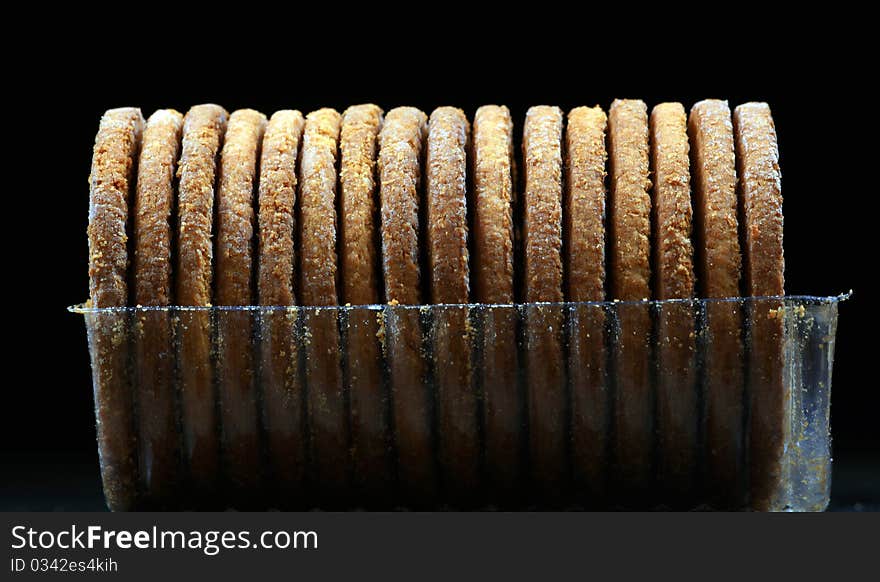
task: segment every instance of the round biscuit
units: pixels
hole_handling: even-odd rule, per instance
[[[381,301],[380,281],[378,275],[378,233],[376,218],[378,214],[376,170],[378,134],[383,124],[383,112],[377,105],[365,104],[349,107],[343,114],[340,135],[340,166],[339,175],[340,197],[340,236],[342,241],[340,263],[342,275],[342,302],[354,305],[376,304]]]
[[[431,276],[431,301],[435,304],[462,304],[468,302],[470,289],[468,257],[467,162],[467,150],[470,128],[463,110],[451,107],[440,107],[432,112],[429,120],[426,153],[426,175],[427,251]]]
[[[214,207],[217,161],[226,131],[228,114],[221,106],[211,104],[193,106],[187,113],[184,120],[180,158],[177,170],[178,188],[176,305],[185,306],[206,306],[211,304],[212,296],[213,252],[212,235],[214,220]]]
[[[376,176],[379,132],[384,120],[382,109],[372,103],[349,107],[343,114],[340,135],[340,156],[339,187],[341,255],[340,260],[342,302],[356,307],[348,311],[347,326],[347,374],[351,411],[350,417],[355,486],[360,488],[368,505],[388,498],[390,477],[390,457],[388,453],[388,420],[386,412],[387,401],[382,374],[381,346],[378,338],[379,326],[375,311],[356,306],[376,304],[381,301],[381,281],[379,268],[378,187]]]
[[[566,132],[566,160],[565,231],[568,238],[566,246],[567,291],[566,299],[573,302],[602,301],[605,296],[605,183],[607,154],[605,144],[607,117],[603,110],[598,107],[579,107],[569,111]]]
[[[687,116],[681,103],[662,103],[653,108],[650,118],[651,163],[654,180],[652,206],[653,213],[654,289],[656,299],[690,299],[694,292],[694,268],[691,238],[692,224],[689,147],[687,132]],[[656,320],[657,395],[658,477],[660,485],[668,495],[684,497],[692,493],[696,475],[698,418],[695,325],[692,306],[684,303],[660,304]]]
[[[379,171],[382,259],[385,299],[391,305],[382,315],[386,354],[389,362],[392,402],[393,446],[397,455],[398,478],[404,499],[412,504],[423,505],[436,495],[436,476],[431,425],[431,396],[426,384],[426,369],[423,351],[423,337],[419,311],[392,306],[398,304],[418,304],[422,299],[420,269],[420,198],[422,187],[422,165],[427,117],[422,111],[412,107],[399,107],[389,111],[379,135]]]
[[[514,299],[514,250],[513,205],[515,195],[514,188],[513,125],[509,110],[505,106],[487,105],[479,108],[475,114],[473,126],[473,186],[474,290],[475,300],[480,303],[512,303]]]
[[[304,123],[303,115],[294,109],[274,112],[266,127],[261,148],[258,194],[258,269],[257,292],[259,305],[268,306],[289,306],[295,304],[295,239],[296,235],[295,212],[297,178],[296,169]],[[294,500],[301,495],[305,472],[305,442],[302,415],[303,386],[299,372],[299,349],[295,339],[297,310],[267,309],[260,312],[261,339],[260,343],[261,363],[260,367],[264,428],[269,459],[274,486],[283,499]]]
[[[130,198],[143,128],[143,118],[138,108],[120,108],[107,111],[102,117],[95,140],[90,177],[89,221],[87,230],[89,246],[89,305],[96,308],[123,307],[128,303],[128,278],[127,230]],[[137,467],[135,429],[133,425],[130,378],[127,373],[128,330],[130,323],[124,312],[107,312],[90,315],[87,320],[92,364],[98,445],[104,494],[108,507],[113,510],[129,510],[136,502],[138,471]]]
[[[129,206],[144,122],[140,110],[135,108],[120,108],[107,111],[102,117],[95,141],[90,178],[90,197],[88,230],[89,252],[90,305],[97,308],[126,306],[128,302],[128,260],[127,248],[129,216]]]
[[[419,258],[419,214],[421,182],[421,160],[426,131],[427,116],[421,111],[411,107],[399,107],[389,111],[379,136],[379,157],[378,162],[380,181],[382,258],[386,301],[404,304],[418,304],[421,300]]]
[[[693,189],[693,236],[697,285],[700,297],[715,298],[739,296],[741,259],[738,229],[734,140],[730,111],[726,101],[709,99],[694,104],[689,114],[688,127],[691,150],[691,166]],[[743,463],[744,436],[742,432],[744,383],[741,306],[737,303],[710,302],[705,305],[705,374],[703,387],[705,402],[706,481],[709,485],[710,502],[722,507],[739,505],[743,499],[744,468]]]
[[[228,117],[227,111],[215,103],[192,106],[184,117],[180,157],[177,168],[178,188],[175,281],[175,304],[182,306],[209,306],[212,300],[214,203],[218,156],[223,143]],[[211,324],[208,312],[183,310],[177,316],[178,361],[183,441],[183,455],[191,486],[198,498],[215,489],[219,468],[219,443],[217,417],[215,413],[214,374],[211,358]]]
[[[564,254],[566,273],[566,300],[577,303],[569,313],[568,365],[571,406],[571,444],[572,472],[577,488],[584,491],[593,500],[598,501],[604,493],[610,404],[605,383],[606,361],[604,324],[606,315],[600,306],[585,303],[605,300],[605,270],[606,139],[607,117],[601,107],[576,107],[569,112],[565,134]]]
[[[217,201],[216,269],[214,303],[221,306],[248,306],[253,302],[252,284],[254,219],[253,198],[258,176],[258,161],[267,119],[262,113],[249,109],[234,111],[230,116],[220,158]],[[246,503],[260,485],[261,469],[252,341],[255,312],[224,310],[217,314],[217,370],[220,405],[223,464],[233,503]]]
[[[470,287],[468,258],[467,151],[470,127],[464,112],[454,107],[441,107],[434,110],[429,118],[426,154],[426,204],[427,250],[431,280],[431,298],[433,304],[463,304],[469,301]],[[433,350],[437,396],[437,413],[439,454],[447,496],[458,506],[473,503],[473,495],[478,486],[480,448],[476,396],[472,384],[470,355],[469,308],[451,306],[437,309],[432,328]]]
[[[266,127],[261,150],[258,195],[258,239],[259,243],[258,260],[258,300],[260,305],[271,306],[295,305],[295,211],[297,181],[296,169],[304,123],[302,113],[294,110],[282,110],[273,114]]]
[[[137,305],[168,306],[172,296],[171,219],[175,195],[174,178],[179,152],[183,116],[175,110],[158,110],[151,115],[145,126],[139,160],[136,193],[134,203],[134,300]],[[150,497],[160,504],[171,496],[178,477],[177,449],[178,439],[173,389],[174,359],[168,356],[172,349],[171,322],[167,311],[147,311],[137,314],[138,324],[135,331],[135,384],[137,388],[140,449],[140,476],[142,485]]]
[[[514,233],[513,206],[515,199],[515,171],[513,125],[508,107],[501,105],[485,105],[477,109],[473,120],[472,157],[473,191],[471,201],[473,212],[473,253],[472,260],[473,294],[476,302],[487,304],[512,304],[514,300]],[[521,468],[522,413],[517,384],[518,357],[516,331],[518,315],[511,307],[489,307],[482,311],[482,361],[478,368],[484,399],[483,413],[487,485],[491,497],[509,501],[516,491]]]
[[[562,232],[563,165],[562,159],[563,113],[556,106],[534,106],[527,111],[522,142],[525,187],[523,228],[524,244],[525,297],[527,302],[561,302],[563,298]],[[528,426],[531,478],[545,503],[555,504],[560,503],[566,468],[566,414],[564,364],[562,348],[563,311],[557,306],[530,305],[526,308],[525,323],[526,329]]]
[[[139,160],[136,193],[134,204],[134,265],[135,301],[136,305],[159,306],[170,305],[172,296],[171,279],[171,216],[175,199],[174,178],[179,152],[183,116],[175,110],[159,110],[152,114],[146,124]]]
[[[300,167],[299,226],[300,230],[300,292],[302,304],[309,306],[332,306],[338,304],[337,268],[336,165],[341,117],[336,110],[325,108],[310,113],[306,116]],[[324,504],[335,504],[348,485],[350,447],[340,354],[337,310],[307,310],[304,319],[304,327],[307,331],[306,352],[307,409],[311,436],[313,480],[320,485]]]
[[[765,103],[745,103],[735,109],[733,118],[738,174],[738,194],[742,220],[745,294],[755,297],[780,296],[784,294],[783,224],[781,182],[776,130],[769,106]],[[754,507],[765,510],[779,505],[777,498],[783,478],[783,461],[786,435],[790,421],[788,412],[792,396],[783,378],[784,362],[783,319],[772,315],[780,312],[781,300],[765,300],[754,303],[749,312],[750,345],[749,354],[749,448],[750,502]]]
[[[611,298],[626,301],[638,301],[650,298],[650,264],[651,210],[649,168],[648,118],[646,104],[639,100],[615,100],[609,109],[608,140],[610,175],[609,220],[609,273]],[[619,333],[614,356],[616,383],[612,445],[615,465],[616,490],[625,497],[645,490],[650,484],[653,450],[653,397],[649,367],[651,320],[648,304],[624,303],[617,306]]]
[[[561,302],[563,298],[562,235],[562,149],[563,115],[559,107],[535,106],[528,110],[525,123],[522,141],[525,179],[524,212],[525,264],[525,294],[527,302]]]

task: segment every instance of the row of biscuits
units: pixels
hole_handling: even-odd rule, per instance
[[[513,122],[507,108],[487,105],[476,112],[472,130],[462,111],[442,106],[430,116],[407,106],[384,113],[374,105],[354,106],[341,115],[326,108],[303,117],[296,111],[279,111],[269,120],[251,109],[228,114],[217,105],[194,106],[185,118],[170,109],[157,112],[144,124],[137,109],[110,110],[101,121],[93,163],[89,232],[91,305],[318,305],[390,303],[495,303],[691,297],[698,290],[709,297],[739,295],[741,212],[748,295],[782,294],[781,204],[773,124],[765,104],[740,105],[732,119],[724,101],[703,101],[692,108],[689,121],[681,104],[659,104],[649,117],[642,101],[613,102],[607,118],[601,108],[575,108],[566,118],[557,107],[535,106],[526,115],[522,139],[523,195],[518,194]],[[295,378],[285,372],[297,356],[288,350],[262,350],[258,363],[247,348],[252,334],[245,319],[223,318],[216,372],[208,371],[212,341],[210,323],[190,313],[186,334],[178,337],[187,464],[208,487],[217,470],[217,449],[224,450],[224,470],[236,487],[253,490],[260,463],[257,423],[286,428],[267,431],[272,457],[286,459],[274,471],[296,482],[303,451],[277,435],[298,433],[301,416],[281,406]],[[418,389],[426,368],[416,324],[400,320],[390,338],[393,419],[400,480],[411,485],[413,500],[430,495],[432,442],[437,437],[441,464],[463,496],[479,473],[477,401],[472,391],[465,318],[446,322],[436,335],[437,436],[428,430],[429,401]],[[307,346],[308,410],[315,481],[342,490],[351,474],[342,459],[356,442],[355,476],[375,471],[385,445],[380,431],[344,421],[343,374],[333,362],[340,341],[335,321],[314,320]],[[563,324],[551,313],[529,324],[528,407],[529,453],[536,481],[553,493],[563,470],[566,435],[559,392],[545,387],[562,386],[565,353],[557,332]],[[619,354],[614,453],[623,469],[619,483],[639,489],[651,471],[650,359],[646,342],[634,342]],[[160,485],[172,471],[169,400],[140,393],[142,443],[160,443],[141,469]],[[350,389],[351,411],[375,410],[382,371],[378,369],[374,326],[364,323],[360,341],[350,341],[348,359],[361,362],[360,390]],[[482,348],[499,359],[479,372],[488,401],[508,399],[517,352],[503,341]],[[693,351],[686,317],[658,323],[676,342],[661,342],[659,359],[670,367],[656,390],[676,390],[676,361]],[[723,400],[742,353],[735,315],[729,341],[715,341],[708,391],[711,409],[713,373]],[[509,459],[491,465],[502,473],[514,465],[511,418],[487,413],[484,432],[490,456]],[[679,427],[694,403],[680,403],[680,409],[657,415],[656,429],[677,443],[669,451],[692,450],[693,430]],[[161,382],[169,361],[147,342],[139,347],[141,383]],[[647,311],[620,320],[622,335],[649,338],[652,324]],[[241,389],[269,372],[276,380],[263,381],[264,417],[260,422],[253,394]],[[710,451],[723,450],[731,430],[719,430],[716,444],[709,417]],[[208,406],[215,374],[220,385],[219,419]],[[132,273],[127,272],[126,231],[134,230]],[[574,453],[595,454],[597,437],[593,433]],[[685,473],[694,460],[671,459],[668,466]],[[170,329],[145,334],[162,346]],[[695,233],[691,234],[691,189],[694,193]],[[760,369],[773,376],[771,355]],[[220,443],[215,442],[215,426],[223,426]],[[280,340],[289,330],[271,327]],[[753,446],[778,446],[754,439]]]
[[[575,107],[566,118],[557,107],[531,107],[523,125],[523,293],[514,290],[516,179],[513,124],[506,107],[486,106],[475,112],[473,133],[462,110],[441,106],[429,118],[414,108],[400,107],[384,115],[376,105],[353,106],[342,115],[328,108],[313,112],[304,120],[298,111],[279,111],[269,121],[253,109],[228,113],[217,105],[194,106],[185,117],[172,110],[159,110],[145,124],[139,110],[130,108],[107,111],[97,137],[90,184],[90,300],[95,307],[142,305],[272,305],[400,302],[405,303],[509,303],[515,301],[598,301],[607,298],[624,300],[699,296],[777,295],[783,293],[782,222],[775,130],[766,104],[739,105],[732,118],[725,102],[709,100],[695,104],[688,117],[680,103],[656,105],[649,118],[643,101],[617,100],[607,116],[600,108]],[[691,243],[691,190],[696,214],[695,252]],[[131,275],[126,242],[130,231],[134,237]],[[430,273],[419,273],[421,253],[427,253]],[[610,174],[606,238],[606,158]],[[374,267],[380,254],[384,281],[378,281]],[[740,260],[745,259],[744,286],[740,287]],[[257,264],[256,289],[251,290],[251,274]],[[420,291],[423,281],[431,290],[429,297]],[[422,211],[427,232],[419,232]],[[422,181],[427,192],[421,209]],[[174,230],[178,249],[170,248]]]

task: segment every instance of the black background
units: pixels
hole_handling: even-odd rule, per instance
[[[797,27],[758,11],[669,26],[652,15],[589,16],[558,12],[546,19],[530,13],[476,23],[450,10],[403,23],[387,14],[363,12],[345,26],[336,16],[226,15],[216,21],[180,22],[150,15],[96,21],[64,33],[63,14],[54,15],[54,26],[25,24],[27,41],[6,51],[10,56],[2,129],[6,149],[4,206],[6,329],[2,456],[0,507],[8,509],[101,509],[89,367],[83,321],[64,309],[86,298],[88,176],[92,142],[103,110],[133,104],[148,114],[163,106],[185,111],[192,103],[217,102],[229,110],[250,106],[268,114],[281,108],[311,109],[373,101],[387,110],[400,104],[426,109],[453,103],[472,115],[477,106],[490,102],[509,105],[519,132],[527,107],[537,104],[608,106],[615,97],[641,97],[650,107],[662,101],[681,101],[688,107],[700,98],[721,97],[733,104],[765,100],[772,106],[779,137],[785,201],[786,288],[789,294],[836,294],[853,288],[855,296],[841,307],[832,407],[835,454],[834,506],[859,508],[880,502],[880,433],[876,419],[880,403],[874,367],[877,359],[874,275],[876,271],[876,103],[866,86],[876,67],[868,52],[870,37],[861,36],[858,16],[808,15]]]

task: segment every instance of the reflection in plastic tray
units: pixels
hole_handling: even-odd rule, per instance
[[[157,308],[71,309],[85,316],[92,364],[100,460],[106,500],[110,509],[179,508],[441,508],[558,509],[581,508],[705,508],[814,511],[827,507],[830,483],[829,396],[839,298],[786,297],[782,298],[565,304],[335,307]]]

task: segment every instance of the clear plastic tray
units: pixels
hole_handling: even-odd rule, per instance
[[[92,365],[99,452],[106,501],[111,509],[264,508],[500,508],[695,508],[820,511],[828,505],[830,485],[829,403],[838,303],[846,297],[791,297],[780,298],[504,305],[182,308],[70,309],[85,316]]]

